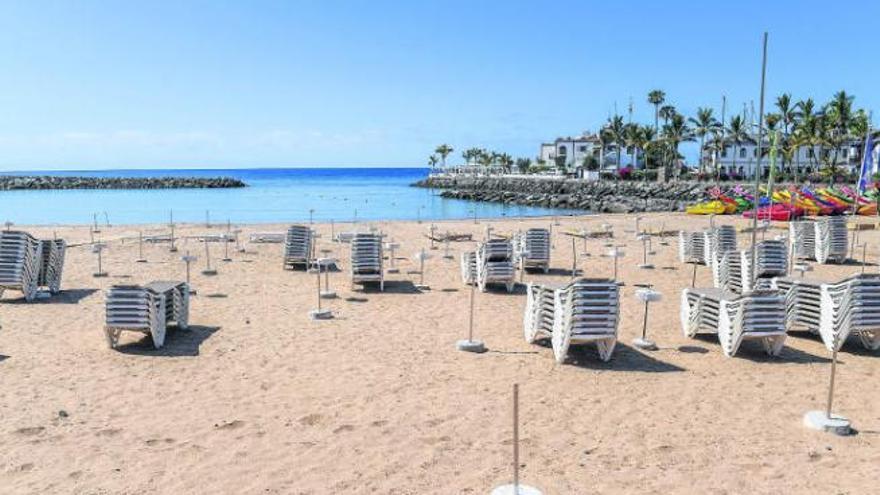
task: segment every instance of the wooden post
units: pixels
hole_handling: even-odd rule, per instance
[[[514,494],[519,494],[519,441],[518,412],[519,386],[515,383],[513,386],[513,476]]]

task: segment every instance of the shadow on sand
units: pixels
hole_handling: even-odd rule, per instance
[[[741,345],[734,358],[739,358],[762,363],[768,363],[787,364],[792,363],[801,364],[824,363],[830,363],[830,359],[801,351],[788,345],[784,346],[779,356],[770,356],[765,352],[762,344],[757,340],[746,340]],[[721,351],[717,336],[713,334],[697,334],[694,339],[714,345],[719,353]]]
[[[87,289],[79,289],[63,290],[57,294],[45,299],[39,298],[36,299],[32,302],[28,303],[23,297],[7,301],[3,303],[16,304],[77,304],[82,300],[98,291],[98,289],[89,288]]]
[[[220,327],[215,327],[192,325],[186,330],[180,330],[172,327],[166,335],[164,346],[158,350],[154,348],[151,337],[145,336],[138,341],[120,345],[115,349],[124,354],[146,356],[176,357],[193,356],[198,356],[201,344],[215,333],[220,330]]]

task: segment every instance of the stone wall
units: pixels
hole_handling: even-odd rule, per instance
[[[442,189],[441,197],[524,205],[588,210],[600,213],[615,213],[673,211],[683,211],[686,205],[707,198],[706,190],[714,186],[706,183],[688,182],[665,183],[630,181],[604,181],[590,182],[572,179],[539,177],[509,177],[435,176],[418,182],[413,186]]]
[[[220,177],[210,178],[176,177],[146,178],[105,178],[83,177],[45,176],[0,176],[0,190],[39,190],[62,189],[166,189],[189,188],[233,188],[246,187],[245,183],[237,179]]]

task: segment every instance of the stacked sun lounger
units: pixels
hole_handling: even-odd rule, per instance
[[[737,236],[734,226],[724,225],[712,228],[703,232],[704,239],[703,244],[704,248],[703,253],[704,258],[703,263],[710,266],[718,262],[725,253],[737,249]]]
[[[819,334],[828,350],[833,350],[835,346],[839,349],[851,334],[857,335],[865,348],[871,350],[880,350],[880,274],[858,274],[834,283],[828,283],[817,280],[783,277],[774,279],[774,287],[786,295],[787,322],[788,328],[803,328],[815,334]]]
[[[705,253],[705,237],[704,232],[695,232],[679,231],[679,258],[682,263],[705,263],[706,256]]]
[[[285,234],[281,233],[271,233],[264,232],[260,233],[254,233],[249,236],[250,243],[283,243],[285,240]]]
[[[44,287],[52,294],[56,294],[60,292],[61,281],[66,250],[66,244],[64,240],[58,239],[53,240],[41,240],[41,260],[38,277],[38,287]]]
[[[109,348],[116,348],[122,331],[135,331],[150,335],[155,348],[161,348],[164,344],[167,328],[172,322],[180,329],[188,329],[189,307],[189,290],[187,284],[180,282],[154,282],[145,286],[131,285],[114,285],[106,293],[105,334]]]
[[[517,239],[517,256],[523,268],[527,268],[542,269],[546,274],[550,269],[550,235],[548,229],[538,228],[532,228],[519,235]]]
[[[845,216],[832,216],[817,219],[794,222],[790,224],[790,240],[792,253],[795,258],[815,260],[823,265],[830,262],[841,263],[847,259],[848,236]]]
[[[38,288],[40,268],[42,261],[42,243],[26,232],[18,231],[1,231],[0,236],[0,295],[7,289],[22,292],[26,301],[31,301],[36,297]]]
[[[744,340],[757,339],[761,341],[766,352],[771,355],[778,355],[783,347],[786,336],[785,319],[786,315],[785,298],[778,291],[772,290],[755,291],[740,296],[717,288],[701,289],[687,288],[682,292],[681,303],[681,320],[683,332],[687,337],[694,337],[697,333],[706,332],[717,334],[724,354],[729,357],[735,355]]]
[[[788,265],[786,244],[782,241],[774,240],[763,240],[756,245],[757,255],[757,262],[756,269],[752,269],[752,250],[729,251],[724,254],[717,263],[712,265],[714,286],[730,292],[742,293],[769,288],[771,284],[770,279],[786,274]]]
[[[313,242],[313,233],[308,227],[301,225],[293,225],[288,228],[285,240],[284,261],[284,268],[287,270],[292,270],[298,267],[308,268],[312,256]]]
[[[461,274],[463,283],[467,285],[475,284],[477,279],[476,258],[476,251],[466,251],[461,253]]]
[[[527,292],[528,296],[524,319],[524,336],[530,344],[541,338],[550,338],[556,361],[561,364],[566,358],[571,345],[596,344],[602,361],[609,361],[616,345],[619,316],[619,286],[615,281],[608,279],[583,279],[577,280],[562,288],[555,288],[539,285],[530,285]]]
[[[491,239],[481,244],[476,251],[476,280],[481,291],[486,291],[489,284],[503,284],[508,292],[512,292],[515,284],[515,269],[513,261],[513,250],[511,242],[505,239]]]
[[[350,266],[352,282],[361,284],[372,282],[378,282],[380,289],[384,291],[383,257],[382,248],[382,236],[378,233],[357,233],[352,236],[350,243],[351,253]]]

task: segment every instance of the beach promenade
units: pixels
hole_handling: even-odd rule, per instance
[[[468,233],[481,240],[489,224],[497,235],[534,227],[553,228],[551,273],[528,273],[524,281],[568,282],[572,263],[572,239],[560,233],[569,229],[598,231],[608,222],[626,256],[620,259],[621,317],[618,346],[610,362],[601,363],[593,346],[574,349],[567,364],[556,365],[550,345],[528,345],[523,338],[524,287],[476,294],[474,335],[485,342],[489,352],[473,354],[456,351],[454,342],[467,336],[470,289],[460,279],[459,253],[474,249],[475,242],[450,243],[453,259],[443,259],[444,247],[430,251],[429,222],[380,222],[333,225],[335,233],[374,226],[400,245],[394,263],[401,272],[386,275],[386,292],[351,287],[348,274],[349,245],[331,242],[331,225],[317,224],[319,253],[340,259],[340,271],[330,273],[330,285],[340,297],[322,302],[334,312],[333,320],[311,322],[308,312],[316,306],[316,275],[283,269],[281,244],[248,244],[242,254],[229,245],[231,262],[223,262],[223,244],[209,243],[216,276],[204,277],[204,245],[188,236],[225,233],[226,225],[177,225],[179,252],[171,253],[167,243],[144,245],[145,263],[137,263],[139,230],[146,235],[168,234],[167,225],[101,227],[94,237],[108,244],[102,255],[107,278],[93,278],[97,256],[91,252],[89,226],[37,227],[13,226],[42,238],[62,237],[69,243],[61,295],[27,304],[10,290],[0,301],[0,493],[149,494],[153,493],[392,494],[483,494],[511,479],[511,385],[520,383],[521,479],[549,494],[696,493],[735,494],[877,493],[880,459],[880,356],[851,341],[840,351],[834,409],[850,418],[859,434],[842,438],[805,429],[800,421],[807,410],[823,408],[831,359],[818,337],[791,332],[779,357],[768,357],[756,342],[747,342],[734,358],[725,358],[715,336],[683,337],[680,321],[680,293],[691,284],[692,267],[677,261],[677,238],[653,239],[653,270],[640,269],[643,243],[635,238],[633,215],[546,218],[436,221],[436,232]],[[185,278],[184,252],[195,255],[189,331],[171,330],[162,349],[155,350],[148,339],[125,333],[117,350],[107,349],[104,337],[104,290],[111,285]],[[580,241],[574,241],[578,269],[587,277],[612,277],[613,265],[602,240]],[[638,283],[652,283],[664,299],[652,305],[648,333],[661,349],[644,353],[630,344],[641,332],[643,306],[634,295]],[[640,227],[651,230],[707,229],[709,219],[674,213],[644,214]],[[860,264],[818,265],[807,277],[838,279],[861,270]],[[867,271],[878,272],[880,232],[866,231],[859,241],[869,243]],[[415,254],[424,248],[430,254],[423,277],[430,290],[418,291]],[[255,232],[284,232],[286,225],[240,225],[242,240]],[[696,286],[711,287],[711,269],[700,266]],[[715,222],[745,227],[746,219],[718,217]]]

